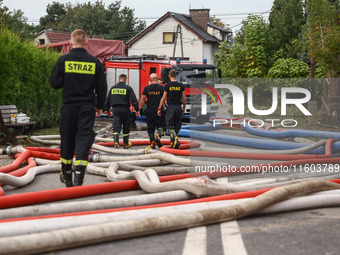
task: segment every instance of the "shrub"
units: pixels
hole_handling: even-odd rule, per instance
[[[37,128],[50,127],[58,123],[59,117],[59,110],[62,104],[61,95],[61,91],[52,89],[49,85],[49,77],[54,66],[60,54],[48,49],[38,49],[32,42],[26,41],[21,41],[20,37],[3,26],[0,29],[0,54],[1,58],[0,69],[0,105],[11,104],[16,105],[19,112],[23,112],[30,116],[32,121],[37,121]]]
[[[279,58],[269,70],[268,75],[269,77],[274,78],[304,78],[309,76],[310,74],[310,69],[308,65],[304,62],[297,59],[289,58]]]

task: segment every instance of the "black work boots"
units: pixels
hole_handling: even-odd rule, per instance
[[[73,187],[72,176],[72,164],[67,164],[61,163],[62,167],[60,177],[60,181],[66,185],[66,187]]]
[[[150,146],[148,146],[152,149],[155,149],[155,137],[154,133],[150,133],[148,134],[149,136],[150,142]]]
[[[86,166],[79,165],[75,167],[74,172],[74,180],[72,183],[72,164],[66,164],[62,163],[62,170],[60,176],[60,181],[66,185],[66,187],[82,186],[85,173]]]
[[[119,148],[119,134],[114,134],[114,148],[120,149]]]
[[[123,135],[123,137],[124,149],[128,149],[129,148],[133,145],[132,142],[129,142],[129,135]],[[119,143],[119,134],[114,134],[114,148],[120,149],[118,148],[120,148]]]
[[[170,129],[169,130],[171,144],[171,148],[176,149],[178,149],[180,145],[180,143],[177,135],[175,131],[176,130]]]
[[[82,186],[84,177],[85,176],[85,172],[86,166],[79,165],[75,167],[74,176],[74,186]]]
[[[156,131],[156,136],[155,141],[157,144],[160,149],[163,145],[161,141],[161,138],[164,134],[164,130],[162,128],[158,128],[157,133]]]
[[[129,135],[123,135],[123,137],[124,149],[128,149],[129,148],[133,145],[132,142],[129,141]]]

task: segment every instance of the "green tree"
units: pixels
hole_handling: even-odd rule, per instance
[[[107,26],[107,22],[105,12],[105,5],[102,1],[98,1],[94,3],[89,2],[81,4],[72,5],[71,3],[66,4],[67,13],[66,13],[56,27],[60,31],[66,31],[71,32],[75,29],[79,28],[82,29],[88,33],[92,33],[99,34],[105,33]]]
[[[107,16],[111,17],[108,24],[108,32],[105,36],[109,39],[117,39],[126,41],[147,27],[145,21],[141,21],[134,17],[134,10],[127,7],[121,9],[121,3],[122,2],[118,1],[113,3],[108,6],[107,12]]]
[[[219,18],[218,18],[214,15],[210,17],[209,20],[212,23],[217,26],[225,29],[229,29],[230,31],[230,29],[227,24],[226,24]]]
[[[55,29],[57,24],[60,22],[66,13],[67,12],[66,9],[65,5],[61,3],[53,1],[53,3],[52,4],[48,4],[46,10],[47,15],[44,16],[40,18],[39,27],[43,29],[40,30],[47,29]]]
[[[46,15],[40,19],[40,26],[42,29],[49,28],[60,31],[70,32],[78,28],[83,29],[86,33],[100,35],[107,39],[111,39],[128,40],[146,27],[145,22],[139,21],[134,15],[134,10],[127,7],[122,8],[120,0],[110,4],[107,8],[102,0],[94,2],[78,3],[74,5],[72,3],[62,4],[55,2],[47,6],[47,15]]]
[[[232,46],[226,40],[220,44],[219,49],[219,53],[215,55],[217,63],[222,72],[222,77],[227,78],[247,78],[247,65],[246,61],[245,52],[242,45],[236,42]]]
[[[339,2],[338,0],[309,0],[306,7],[307,11],[307,23],[304,27],[302,42],[309,55],[318,63],[325,68],[327,73],[326,78],[340,78],[340,25]],[[340,79],[326,79],[323,85],[322,98],[322,118],[325,123],[332,125],[339,125],[340,121],[339,120],[340,106],[339,102],[340,98]]]
[[[30,41],[22,41],[20,37],[5,27],[0,27],[0,54],[1,58],[0,67],[0,103],[1,105],[10,103],[16,105],[19,111],[23,111],[35,121],[37,121],[37,127],[49,127],[57,124],[59,117],[59,109],[62,103],[61,96],[61,91],[54,90],[49,85],[49,77],[56,62],[61,55],[48,49],[39,49]]]
[[[253,77],[263,77],[266,75],[268,67],[268,57],[266,52],[268,47],[267,40],[267,24],[261,16],[249,16],[245,23],[245,33],[246,31],[245,40],[245,45],[244,43],[246,53],[247,67],[248,67],[247,72],[247,76],[252,78]]]
[[[309,55],[314,58],[316,62],[320,62],[326,69],[328,73],[328,77],[340,77],[340,30],[339,1],[317,0],[309,0],[307,3],[307,23],[304,28],[303,35],[303,43]]]
[[[289,58],[279,58],[269,70],[268,73],[268,77],[273,78],[295,78],[308,77],[310,73],[310,69],[308,65],[304,62],[297,59]]]
[[[20,36],[21,39],[32,39],[35,32],[34,27],[35,26],[27,24],[27,19],[24,15],[24,14],[20,9],[12,11],[8,11],[10,10],[5,6],[1,6],[3,5],[3,0],[0,0],[0,22],[5,25],[11,30]]]
[[[222,71],[222,75],[227,78],[243,78],[266,77],[268,66],[268,57],[266,53],[267,47],[268,47],[266,38],[267,34],[267,25],[262,17],[251,15],[244,21],[244,45],[239,44],[237,35],[235,38],[236,43],[232,46],[230,46],[226,43],[222,43],[219,48],[220,50],[216,57]]]
[[[0,18],[2,22],[4,22],[9,14],[9,12],[8,14],[9,10],[6,6],[2,6],[3,4],[3,0],[0,0]]]
[[[242,20],[242,25],[240,29],[236,32],[237,42],[241,44],[242,45],[246,44],[245,43],[245,21],[247,20]]]
[[[291,42],[297,38],[301,31],[301,26],[305,24],[305,20],[303,10],[303,5],[301,0],[275,0],[272,7],[269,17],[269,37],[271,44],[269,55],[273,55],[282,48],[285,52],[285,57],[290,57],[294,58],[297,56],[297,52],[295,48],[293,48]]]

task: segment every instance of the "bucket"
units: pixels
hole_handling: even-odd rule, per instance
[[[17,123],[28,123],[30,118],[31,117],[29,117],[25,114],[21,113],[17,115],[16,120]]]

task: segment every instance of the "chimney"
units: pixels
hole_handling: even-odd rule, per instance
[[[192,21],[201,27],[206,31],[207,31],[207,25],[209,21],[210,15],[210,9],[191,9],[189,10],[190,14],[190,17]]]

